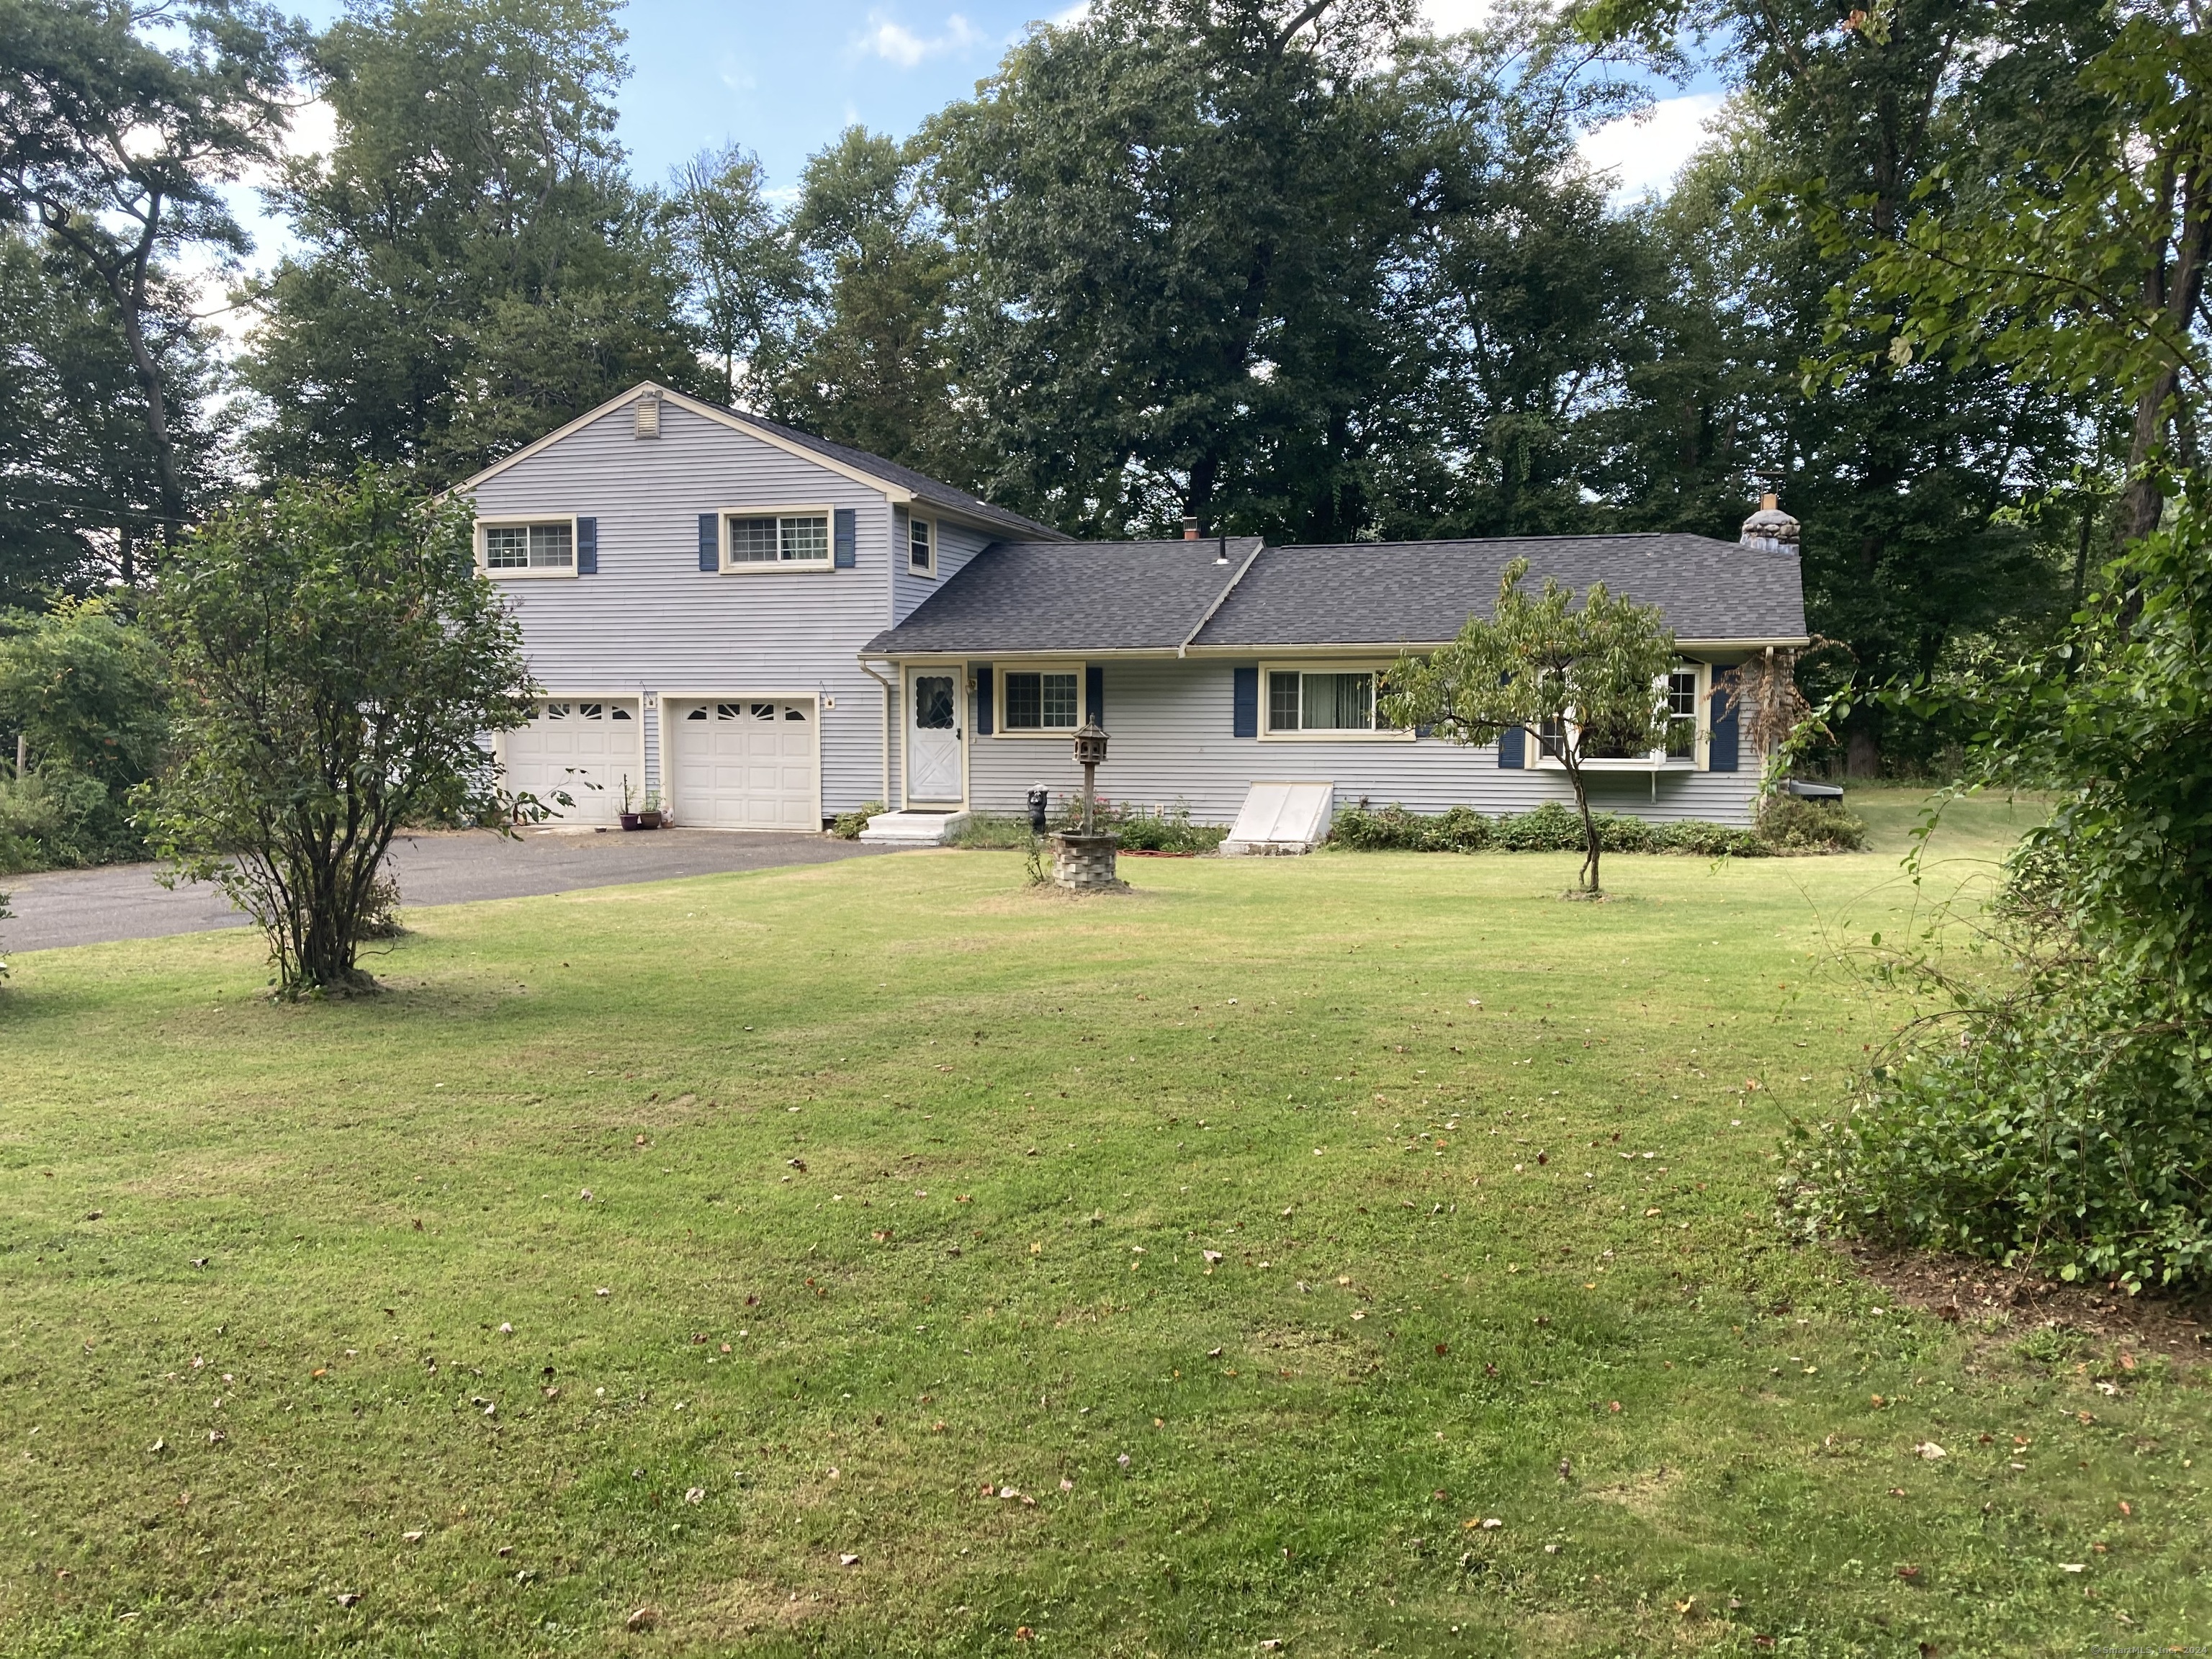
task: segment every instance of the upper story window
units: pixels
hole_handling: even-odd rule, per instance
[[[1001,715],[999,729],[1005,733],[1073,732],[1079,724],[1080,669],[1072,667],[1035,670],[1014,669],[1000,673]]]
[[[509,523],[486,525],[481,528],[485,569],[496,572],[532,571],[568,574],[574,570],[574,527],[572,520],[562,520],[538,523]]]
[[[725,513],[724,517],[724,568],[730,570],[830,568],[831,565],[830,514],[828,507]]]
[[[933,575],[936,572],[936,543],[933,522],[920,516],[909,515],[907,519],[907,555],[909,571],[917,575]]]

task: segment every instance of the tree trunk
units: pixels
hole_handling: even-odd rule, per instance
[[[1584,779],[1572,756],[1563,752],[1562,757],[1576,796],[1577,806],[1583,823],[1585,837],[1585,861],[1578,878],[1583,892],[1594,896],[1601,892],[1600,879],[1601,842],[1599,833],[1589,805]]]
[[[1846,734],[1846,775],[1850,777],[1872,779],[1879,776],[1881,762],[1879,737],[1870,724],[1863,721],[1850,726]]]

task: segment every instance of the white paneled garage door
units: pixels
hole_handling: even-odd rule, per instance
[[[506,787],[510,792],[533,794],[556,810],[557,823],[612,823],[622,808],[623,781],[627,775],[635,795],[641,800],[644,788],[641,720],[636,699],[548,699],[540,702],[529,725],[501,735]],[[554,796],[563,790],[574,799],[573,806],[556,806]]]
[[[677,823],[684,827],[813,831],[820,830],[819,765],[816,704],[811,699],[745,698],[669,703],[665,727],[673,752],[672,808]]]

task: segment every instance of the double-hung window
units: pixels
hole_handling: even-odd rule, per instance
[[[1000,704],[999,730],[1008,735],[1073,732],[1081,722],[1080,700],[1083,675],[1079,666],[1002,669],[999,675]]]
[[[1655,688],[1663,728],[1658,744],[1647,749],[1631,749],[1623,742],[1583,728],[1572,715],[1547,719],[1536,732],[1536,763],[1540,767],[1562,765],[1568,745],[1580,744],[1577,757],[1583,767],[1636,770],[1704,766],[1702,707],[1705,671],[1698,663],[1676,662]]]
[[[572,574],[574,571],[574,525],[569,519],[536,522],[485,523],[480,526],[484,568],[489,573],[509,574]]]
[[[1667,760],[1696,762],[1698,748],[1700,675],[1696,666],[1687,664],[1677,664],[1667,676],[1666,692],[1667,723],[1663,754]]]
[[[919,516],[909,516],[907,520],[907,556],[910,574],[932,577],[936,572],[936,544],[933,522]]]
[[[1365,733],[1396,735],[1382,720],[1377,706],[1377,671],[1365,667],[1312,671],[1297,668],[1271,668],[1267,671],[1267,736],[1290,737]]]
[[[725,516],[725,568],[734,571],[770,569],[828,568],[831,567],[830,512],[825,507],[726,512]]]

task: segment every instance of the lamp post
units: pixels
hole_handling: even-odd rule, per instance
[[[1088,721],[1073,733],[1074,759],[1083,769],[1084,781],[1082,835],[1095,835],[1095,770],[1107,757],[1108,733],[1093,720]]]

